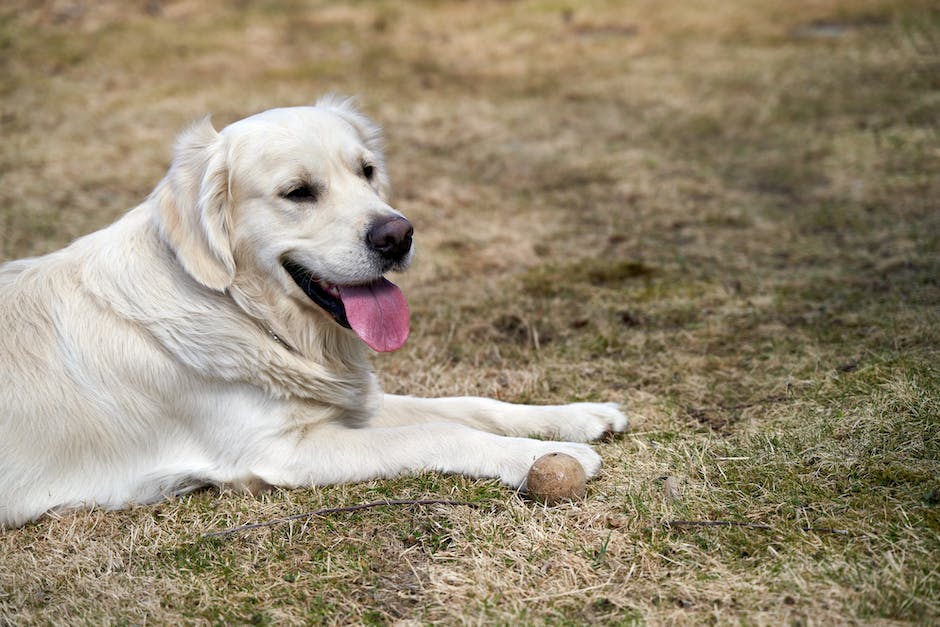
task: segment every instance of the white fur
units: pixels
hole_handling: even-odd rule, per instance
[[[601,458],[586,444],[526,439],[532,435],[584,442],[627,426],[616,405],[583,403],[565,406],[519,406],[481,398],[420,399],[382,394],[368,364],[366,346],[309,300],[279,264],[283,254],[294,256],[329,282],[354,283],[375,279],[381,272],[363,242],[369,220],[397,214],[386,202],[389,186],[377,127],[346,101],[331,96],[310,107],[278,109],[255,115],[216,132],[206,118],[181,134],[170,171],[146,201],[113,224],[49,255],[0,265],[0,526],[17,526],[55,509],[89,506],[112,508],[149,502],[205,484],[303,486],[356,481],[428,470],[498,478],[510,486],[521,486],[533,459],[558,450],[577,457],[591,476],[597,472]],[[297,178],[322,183],[322,195],[314,206],[300,206],[278,195]],[[371,182],[362,176],[361,160],[368,160],[377,171]]]

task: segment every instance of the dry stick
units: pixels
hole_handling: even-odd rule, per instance
[[[764,524],[740,522],[734,521],[691,521],[677,520],[662,522],[663,526],[672,527],[672,526],[683,527],[699,526],[702,527],[717,526],[732,527],[740,527],[767,530],[774,530],[772,526]],[[798,527],[799,530],[807,532],[816,532],[831,533],[841,535],[848,535],[848,530],[830,528],[808,527]]]
[[[204,538],[222,537],[243,531],[272,526],[286,522],[318,516],[322,516],[339,513],[345,513],[383,506],[426,505],[443,505],[456,506],[463,505],[478,508],[478,504],[464,501],[444,500],[384,500],[351,506],[321,509],[262,522],[247,524],[223,530],[209,533],[202,536]]]
[[[802,527],[798,529],[806,532],[829,533],[840,535],[849,535],[849,531],[845,529],[826,528],[818,527]]]
[[[704,527],[713,526],[738,527],[742,527],[767,530],[772,530],[771,526],[764,524],[739,522],[733,521],[691,521],[678,520],[674,521],[666,521],[661,524],[668,527],[676,526],[679,527],[700,526]]]

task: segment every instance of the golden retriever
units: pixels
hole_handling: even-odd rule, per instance
[[[329,95],[312,106],[275,109],[246,118],[217,132],[206,117],[180,135],[168,173],[144,202],[111,225],[53,253],[0,265],[0,527],[16,527],[49,511],[79,507],[120,508],[133,503],[147,503],[203,485],[294,487],[353,482],[427,470],[494,478],[521,488],[532,460],[551,451],[577,457],[590,477],[599,470],[601,459],[585,442],[626,428],[627,420],[615,403],[584,403],[556,406],[520,406],[483,398],[428,399],[383,394],[368,363],[369,352],[399,349],[408,335],[409,313],[403,294],[384,274],[406,269],[413,256],[411,223],[387,203],[389,188],[379,128],[347,100]],[[526,436],[559,438],[555,443]]]

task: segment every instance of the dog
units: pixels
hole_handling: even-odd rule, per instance
[[[152,502],[210,484],[251,491],[270,486],[290,488],[345,483],[429,471],[492,478],[519,489],[533,460],[552,451],[573,455],[591,477],[599,471],[600,457],[586,442],[626,428],[628,420],[616,403],[528,406],[470,397],[431,399],[383,394],[368,361],[370,353],[398,350],[409,334],[409,310],[401,290],[384,276],[408,268],[414,252],[412,223],[387,203],[390,189],[379,128],[349,99],[328,95],[311,106],[280,108],[253,115],[216,132],[207,116],[179,135],[169,171],[145,201],[111,225],[45,256],[8,262],[0,267],[0,526],[14,528],[52,511],[86,507],[113,509]]]

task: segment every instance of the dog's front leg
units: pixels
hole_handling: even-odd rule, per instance
[[[525,438],[501,436],[453,423],[429,423],[409,426],[351,428],[335,425],[323,426],[307,433],[301,441],[291,445],[285,443],[267,452],[266,461],[256,466],[255,473],[269,484],[285,486],[309,486],[347,483],[432,471],[482,478],[497,478],[509,486],[518,487],[523,484],[530,466],[540,456],[553,452],[567,453],[578,459],[589,477],[595,475],[601,466],[601,458],[588,445],[569,442],[549,442]]]
[[[503,435],[544,437],[577,442],[585,442],[597,439],[608,433],[622,432],[627,428],[628,420],[616,403],[580,403],[538,406],[513,404],[482,397],[423,398],[385,394],[382,407],[371,423],[376,426],[390,426],[436,422],[452,422]]]

